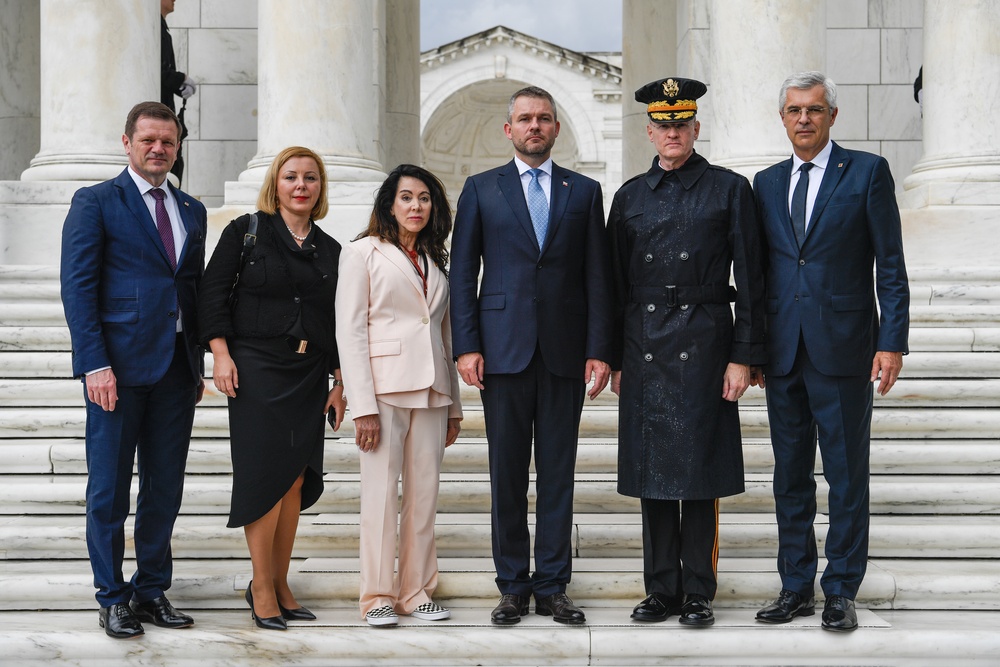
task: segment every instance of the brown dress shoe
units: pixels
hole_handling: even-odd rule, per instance
[[[556,622],[573,625],[583,624],[586,620],[585,615],[563,591],[541,598],[536,598],[535,612],[539,615],[546,616],[552,616]]]

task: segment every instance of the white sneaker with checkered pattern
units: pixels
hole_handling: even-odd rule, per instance
[[[420,605],[411,612],[411,616],[426,621],[435,621],[449,619],[451,614],[449,609],[443,607],[431,601]]]
[[[366,617],[367,623],[372,626],[386,626],[397,625],[398,621],[398,617],[392,607],[386,605],[367,612]]]

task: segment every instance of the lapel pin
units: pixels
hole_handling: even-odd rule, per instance
[[[842,163],[838,163],[838,168],[842,168],[844,163],[840,162]]]
[[[185,200],[184,205],[186,207],[190,206],[189,205],[189,202],[186,202]]]
[[[568,186],[568,182],[564,181],[562,181],[562,185],[565,187],[566,186]]]

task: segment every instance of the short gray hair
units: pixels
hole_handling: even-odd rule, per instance
[[[818,85],[823,85],[826,103],[830,112],[837,108],[837,89],[835,83],[823,73],[816,71],[807,71],[791,75],[782,84],[779,95],[779,113],[784,111],[785,104],[787,100],[787,92],[789,88],[804,90],[810,89]]]
[[[511,124],[514,106],[517,99],[521,97],[526,97],[544,99],[548,101],[552,109],[554,122],[558,121],[555,101],[551,94],[542,88],[535,86],[528,86],[517,91],[510,97],[508,107],[507,122]]]

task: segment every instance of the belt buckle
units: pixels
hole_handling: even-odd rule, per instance
[[[666,285],[665,288],[666,307],[675,307],[678,305],[677,300],[677,290],[676,285]]]

